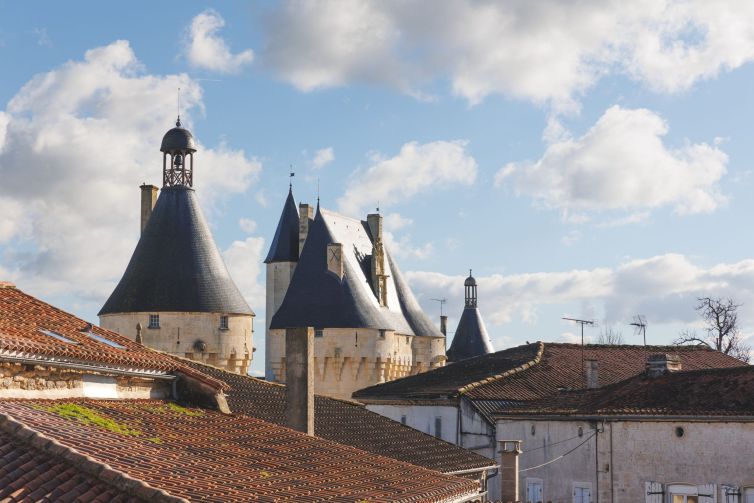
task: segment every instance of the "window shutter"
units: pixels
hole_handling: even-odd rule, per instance
[[[721,503],[740,503],[742,499],[741,494],[741,488],[737,486],[723,484],[721,487],[721,495],[722,499]]]
[[[704,484],[698,486],[697,490],[699,501],[699,503],[717,503],[716,484]]]
[[[663,503],[664,491],[662,483],[649,481],[645,483],[645,503]]]

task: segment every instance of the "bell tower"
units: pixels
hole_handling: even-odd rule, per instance
[[[464,284],[465,290],[465,308],[477,308],[477,284],[475,279],[472,275],[472,271],[470,269],[469,277],[465,280]]]
[[[170,187],[178,185],[189,187],[193,187],[193,153],[196,152],[196,145],[191,132],[181,126],[180,116],[178,116],[176,123],[176,127],[168,131],[163,138],[160,150],[163,152],[163,187]]]

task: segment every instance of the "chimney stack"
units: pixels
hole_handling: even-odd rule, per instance
[[[599,373],[598,375],[599,368],[599,364],[597,360],[584,360],[584,366],[585,382],[586,388],[590,389],[599,388]]]
[[[373,214],[367,214],[367,221],[373,241],[382,240],[382,225],[383,217],[378,213]]]
[[[297,328],[287,328],[285,336],[286,378],[286,401],[285,405],[286,423],[288,427],[305,433],[314,436],[314,412],[313,351],[314,331],[313,327],[299,327]]]
[[[501,460],[500,466],[501,482],[501,501],[506,502],[519,502],[519,456],[521,452],[521,440],[500,440]]]
[[[440,329],[441,333],[445,336],[447,336],[447,321],[448,317],[445,315],[441,315],[440,318]]]
[[[648,357],[646,364],[646,372],[649,377],[657,377],[670,372],[674,372],[682,370],[682,366],[680,358],[677,354],[653,354]]]
[[[314,219],[314,209],[310,204],[300,203],[299,206],[299,256],[303,250],[304,244],[308,234],[310,222]]]
[[[378,300],[380,306],[387,306],[387,280],[388,276],[386,273],[384,249],[382,239],[382,224],[383,218],[379,213],[367,215],[367,222],[371,234],[373,245],[371,265],[371,277],[373,290]]]
[[[141,233],[143,233],[149,219],[157,199],[158,188],[153,185],[142,184],[140,187],[141,189]]]

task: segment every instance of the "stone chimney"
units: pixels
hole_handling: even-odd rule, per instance
[[[300,203],[299,206],[299,256],[303,250],[304,244],[308,234],[310,222],[314,219],[314,209],[310,204]]]
[[[310,327],[300,327],[298,328],[287,328],[285,336],[286,380],[286,400],[285,405],[286,425],[290,428],[303,432],[309,435],[314,435],[314,389],[313,372],[314,368],[313,355],[314,328]]]
[[[143,233],[149,219],[157,199],[158,192],[158,188],[153,185],[142,184],[140,187],[141,189],[141,232]]]
[[[367,222],[372,237],[373,245],[371,265],[371,277],[373,290],[381,306],[387,306],[387,279],[388,275],[386,274],[384,250],[382,239],[382,224],[383,218],[379,213],[367,215]]]
[[[440,330],[443,335],[447,336],[447,320],[449,318],[445,315],[441,315],[440,318]]]
[[[501,480],[501,502],[519,502],[519,458],[521,451],[521,440],[500,440],[501,458],[500,468]]]
[[[680,358],[677,354],[653,354],[649,356],[646,365],[646,372],[649,377],[657,377],[666,373],[678,371],[682,370],[682,366]]]
[[[597,360],[584,360],[584,368],[585,384],[586,388],[590,389],[599,388],[599,364]]]
[[[327,266],[329,271],[335,274],[342,280],[344,273],[343,248],[342,243],[330,243],[327,247]]]

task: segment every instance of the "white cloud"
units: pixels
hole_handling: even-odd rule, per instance
[[[479,297],[485,318],[498,325],[517,320],[530,323],[537,322],[537,312],[546,306],[581,306],[581,311],[589,311],[609,324],[626,322],[639,313],[644,314],[651,324],[674,323],[692,324],[698,320],[693,308],[697,297],[706,295],[730,297],[745,305],[754,305],[754,260],[749,259],[733,263],[722,263],[706,268],[693,263],[689,258],[679,254],[666,254],[644,259],[629,260],[613,268],[599,268],[558,272],[545,272],[504,275],[476,276],[479,286]],[[408,272],[406,276],[419,298],[435,298],[439,292],[448,297],[450,305],[462,305],[464,275],[450,276],[432,272]],[[742,309],[738,316],[747,327],[754,327],[754,310]]]
[[[320,149],[316,152],[313,160],[312,161],[312,165],[314,169],[320,169],[330,163],[335,159],[334,151],[332,147],[328,147]]]
[[[259,321],[264,318],[265,292],[264,279],[261,274],[265,240],[261,237],[248,237],[242,241],[234,241],[223,253],[224,260],[234,281],[258,317],[254,324],[258,326],[264,326],[264,322]],[[264,355],[255,355],[256,358]]]
[[[257,224],[255,220],[244,218],[239,219],[239,228],[244,232],[248,234],[253,234],[257,228]]]
[[[448,79],[454,93],[476,104],[490,94],[500,93],[537,102],[551,102],[561,107],[572,106],[573,99],[606,74],[623,74],[665,93],[687,89],[700,79],[713,78],[722,71],[730,71],[754,59],[754,6],[735,0],[706,1],[640,0],[634,2],[594,0],[582,2],[541,1],[479,2],[448,0],[385,0],[377,3],[367,0],[288,0],[272,15],[268,24],[266,62],[283,78],[304,91],[359,82],[388,85],[414,96],[423,97],[422,85]]]
[[[384,222],[383,224],[386,230],[395,232],[405,228],[413,224],[413,220],[409,218],[405,217],[398,213],[393,212],[388,214],[384,216]]]
[[[118,41],[109,45],[89,50],[82,61],[72,61],[33,78],[14,96],[0,116],[0,138],[4,138],[0,156],[0,222],[0,259],[4,273],[30,292],[52,299],[59,294],[65,303],[97,309],[111,291],[124,269],[138,238],[139,186],[142,182],[157,182],[161,176],[160,140],[174,119],[175,88],[182,87],[185,122],[190,125],[193,110],[202,108],[202,92],[198,84],[184,74],[159,76],[146,73],[127,42]],[[230,192],[243,192],[252,184],[261,169],[259,162],[224,144],[215,149],[200,145],[195,158],[195,186],[204,206],[209,208]],[[226,169],[241,176],[228,177]]]
[[[196,67],[223,73],[238,73],[244,65],[251,63],[255,57],[251,48],[236,54],[232,54],[224,39],[217,35],[218,31],[225,26],[225,20],[214,10],[208,9],[193,18],[191,25],[188,31],[185,46],[186,55],[190,64]]]
[[[453,184],[471,185],[474,181],[477,173],[477,163],[466,151],[467,141],[458,140],[454,141],[438,141],[422,144],[411,142],[403,145],[398,155],[388,159],[376,153],[370,156],[370,166],[352,173],[343,196],[337,201],[342,212],[352,215],[358,215],[363,208],[390,204],[407,199],[430,188],[447,186]]]
[[[642,214],[640,210],[669,206],[680,214],[712,212],[727,200],[719,190],[718,183],[726,171],[728,156],[716,147],[705,143],[688,143],[674,149],[662,143],[669,126],[658,114],[646,109],[629,109],[613,106],[607,110],[592,128],[580,138],[565,137],[549,145],[541,158],[534,162],[512,163],[502,168],[496,175],[496,185],[500,186],[512,178],[518,194],[527,194],[548,207],[562,210],[565,214],[604,210],[633,211],[637,220]]]
[[[583,235],[580,231],[576,230],[572,230],[561,238],[561,242],[566,246],[571,246],[577,242],[581,239]]]

